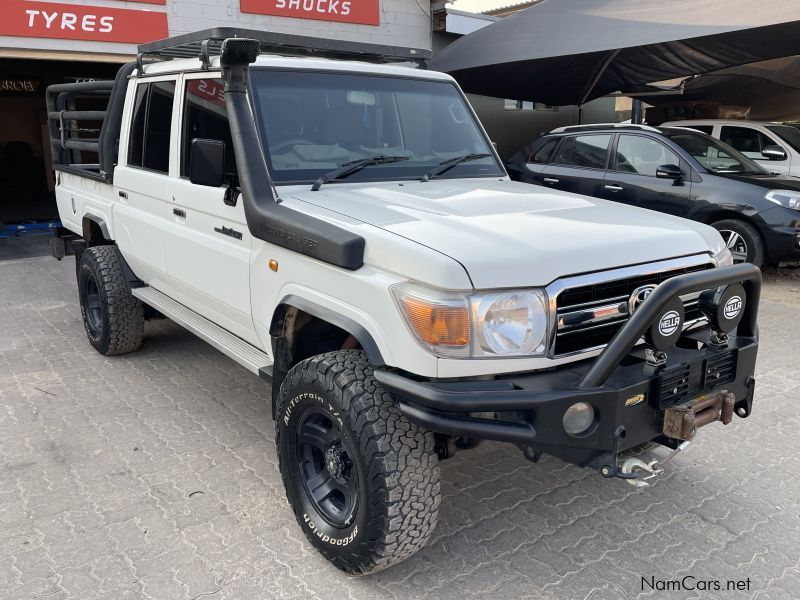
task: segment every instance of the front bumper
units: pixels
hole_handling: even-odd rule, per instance
[[[753,400],[755,363],[758,345],[756,324],[761,278],[758,268],[744,264],[677,276],[661,284],[595,360],[580,361],[554,371],[505,375],[490,381],[431,382],[418,380],[392,371],[375,371],[379,383],[396,397],[402,412],[411,420],[434,432],[456,436],[517,443],[530,458],[546,453],[575,464],[608,471],[609,465],[616,471],[616,454],[629,448],[653,440],[674,448],[682,441],[665,435],[665,413],[687,407],[694,399],[726,393],[729,402],[732,394],[734,413],[743,418],[750,414]],[[709,326],[687,330],[662,365],[655,366],[646,360],[645,347],[639,344],[645,330],[658,318],[674,297],[742,281],[748,296],[741,323],[725,344],[711,343]],[[577,402],[589,402],[595,410],[594,424],[578,438],[567,434],[563,426],[564,411]]]
[[[775,206],[759,214],[760,222],[756,218],[756,223],[760,225],[760,230],[764,239],[768,261],[773,263],[792,262],[800,261],[800,212],[780,206]]]

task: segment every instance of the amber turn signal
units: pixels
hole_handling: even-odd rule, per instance
[[[270,269],[274,272],[277,272],[279,267],[278,263],[275,259],[270,259],[268,264]]]
[[[466,305],[435,303],[429,300],[410,295],[403,295],[399,299],[408,322],[419,339],[425,343],[437,346],[466,346],[470,340],[470,328],[468,311]]]

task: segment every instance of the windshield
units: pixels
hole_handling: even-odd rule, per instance
[[[469,154],[491,154],[485,158],[461,163],[442,174],[441,178],[501,176],[505,174],[457,88],[448,82],[341,73],[252,69],[252,87],[255,106],[271,174],[275,183],[309,183],[347,163],[377,156],[403,157],[407,160],[372,165],[347,177],[346,182],[408,179],[418,179],[443,162]]]
[[[795,150],[800,152],[800,130],[795,127],[783,125],[766,125],[767,129],[774,133]]]
[[[680,146],[690,154],[707,169],[711,172],[718,174],[745,174],[756,175],[767,174],[767,172],[754,162],[729,146],[707,135],[686,130],[682,131],[673,129],[664,131],[665,136],[669,138]]]

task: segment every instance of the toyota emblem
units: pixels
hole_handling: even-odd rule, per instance
[[[656,287],[655,285],[646,285],[635,289],[628,300],[628,311],[631,316],[651,294],[655,291]]]

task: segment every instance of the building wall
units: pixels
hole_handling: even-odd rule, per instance
[[[506,110],[504,107],[505,99],[469,94],[468,98],[492,140],[496,144],[501,158],[505,160],[529,143],[548,131],[560,126],[578,124],[578,106],[563,106],[554,111],[548,110]],[[602,123],[615,122],[615,98],[601,98],[588,103],[584,107],[582,119],[583,123]]]
[[[149,11],[166,14],[170,35],[177,35],[219,26],[229,26],[267,30],[302,35],[406,46],[431,49],[431,25],[428,2],[421,0],[373,0],[379,3],[379,22],[378,26],[339,22],[240,13],[240,0],[167,0],[165,5],[119,0],[49,0],[62,5],[69,11],[68,5],[98,7],[99,14],[104,9],[127,9],[133,11]],[[73,39],[51,39],[43,37],[20,37],[0,35],[0,49],[41,50],[121,54],[126,55],[135,54],[137,44],[100,41],[81,41]],[[35,2],[19,0],[2,0],[4,17],[7,11],[19,11],[19,7],[37,7]],[[355,3],[368,0],[351,0]],[[263,0],[272,3],[278,0]]]

